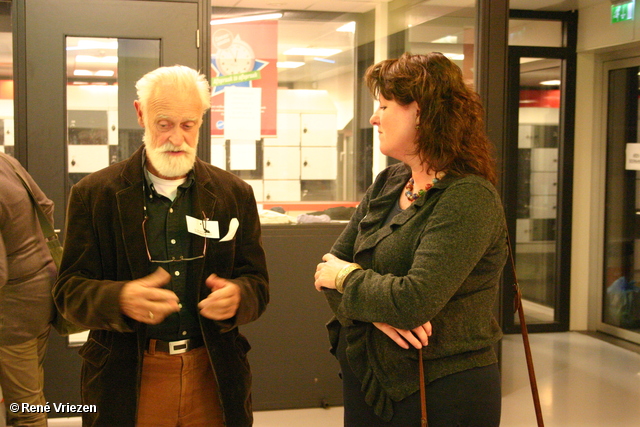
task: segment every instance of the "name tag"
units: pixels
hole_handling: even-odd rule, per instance
[[[186,217],[188,232],[207,238],[219,239],[219,226],[217,221],[204,220],[192,217],[187,215]]]

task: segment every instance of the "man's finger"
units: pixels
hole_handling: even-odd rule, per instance
[[[143,286],[154,287],[159,288],[169,283],[171,278],[170,274],[165,270],[161,267],[158,267],[154,272],[146,276],[139,279]]]

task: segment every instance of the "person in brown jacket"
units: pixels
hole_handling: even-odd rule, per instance
[[[137,83],[138,99],[135,104],[139,124],[145,128],[144,143],[130,158],[85,177],[73,187],[69,198],[64,255],[54,291],[55,303],[66,318],[91,330],[82,350],[82,404],[95,406],[96,410],[83,413],[84,426],[248,426],[252,425],[251,376],[247,356],[250,346],[237,327],[259,318],[269,301],[267,271],[257,207],[251,187],[236,176],[200,160],[195,155],[202,118],[211,103],[207,78],[186,66],[160,67],[141,78]]]
[[[31,199],[17,173],[26,181],[48,219],[53,224],[53,202],[48,199],[28,173],[17,160],[0,152],[0,384],[6,408],[7,425],[34,426],[47,426],[46,412],[22,411],[23,405],[46,405],[43,388],[44,377],[43,366],[54,308],[51,290],[56,277],[56,268],[48,249]]]

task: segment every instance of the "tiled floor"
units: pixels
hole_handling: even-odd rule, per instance
[[[546,427],[636,427],[640,425],[640,354],[631,347],[627,349],[578,332],[533,334],[530,338],[543,414]],[[536,423],[521,337],[517,335],[507,335],[503,342],[503,404],[502,427],[535,427]],[[320,408],[256,412],[254,427],[342,427],[342,408],[334,407],[327,409]],[[78,420],[50,420],[49,425],[59,427],[80,426]]]
[[[640,427],[640,354],[581,333],[558,333],[532,334],[530,339],[545,427]],[[521,336],[508,334],[503,341],[503,402],[502,427],[536,427],[536,423]],[[255,414],[255,427],[342,427],[342,408],[281,411],[259,412]]]

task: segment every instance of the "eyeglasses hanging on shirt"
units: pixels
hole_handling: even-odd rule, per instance
[[[148,243],[146,228],[146,224],[149,219],[147,212],[146,199],[147,196],[146,191],[146,185],[143,184],[143,200],[145,200],[144,211],[144,218],[142,224],[142,231],[147,255],[150,262],[163,264],[175,262],[188,261],[204,258],[207,250],[207,235],[208,231],[207,227],[208,219],[202,211],[203,220],[198,220],[192,217],[187,216],[187,221],[196,220],[205,233],[203,251],[201,255],[190,257],[185,257],[181,255],[180,257],[172,257],[171,259],[163,260],[155,260],[151,255]]]
[[[181,256],[177,258],[173,257],[169,260],[154,260],[151,255],[148,244],[146,229],[146,223],[149,217],[146,213],[146,205],[144,218],[142,224],[142,231],[144,239],[146,251],[149,261],[153,263],[167,263],[185,261],[189,261],[204,258],[206,254],[207,248],[207,237],[204,238],[204,243],[203,252],[201,255],[193,257],[185,257]],[[206,231],[206,224],[208,220],[203,212],[203,219],[201,220],[203,229]]]

